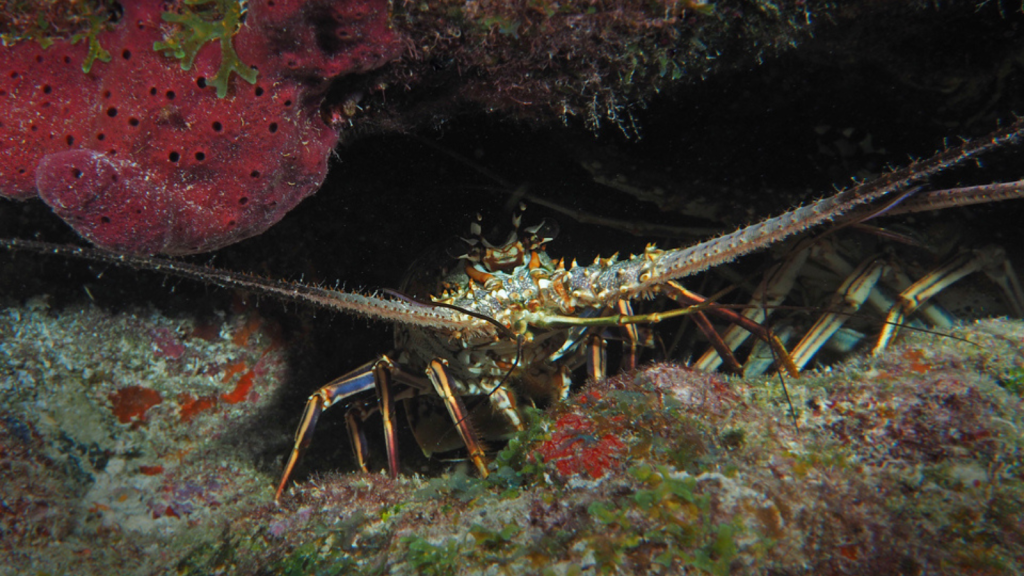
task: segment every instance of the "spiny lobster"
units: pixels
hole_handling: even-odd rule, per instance
[[[605,374],[601,333],[609,327],[621,327],[629,346],[625,366],[635,365],[636,324],[657,322],[667,317],[707,312],[723,315],[769,342],[785,363],[787,353],[771,334],[749,318],[713,307],[675,281],[729,261],[826,222],[833,221],[883,197],[903,192],[894,202],[905,200],[919,185],[938,172],[1000,146],[1019,141],[1024,133],[1024,120],[1013,125],[826,198],[687,248],[663,250],[649,244],[643,253],[621,260],[614,255],[585,266],[549,258],[544,246],[553,239],[558,228],[547,220],[496,246],[477,235],[438,278],[422,268],[397,291],[363,294],[267,279],[170,260],[113,254],[90,249],[15,239],[0,240],[0,247],[49,253],[130,266],[269,295],[394,323],[397,327],[394,352],[376,359],[318,389],[308,400],[275,499],[280,498],[299,458],[310,443],[318,418],[325,409],[374,389],[377,398],[352,401],[346,417],[358,463],[365,469],[365,441],[360,424],[373,412],[383,416],[389,469],[394,476],[399,469],[394,420],[396,403],[403,400],[417,440],[426,452],[450,450],[452,435],[430,432],[446,428],[415,424],[426,418],[437,418],[438,403],[442,404],[475,466],[484,477],[489,473],[481,438],[498,438],[524,426],[518,405],[563,397],[571,386],[571,372],[585,364],[592,378]],[[935,208],[1021,197],[1020,182],[918,196],[915,201]],[[663,313],[633,314],[629,301],[662,293],[684,306]],[[486,398],[468,412],[468,397]]]

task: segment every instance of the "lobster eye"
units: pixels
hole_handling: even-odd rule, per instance
[[[472,259],[471,256],[477,252],[476,246],[479,242],[475,239],[469,239],[456,237],[452,237],[444,243],[444,251],[447,256],[455,260],[466,259]]]
[[[531,248],[536,248],[555,239],[560,231],[559,226],[555,220],[548,218],[544,218],[540,223],[524,230],[531,235]]]

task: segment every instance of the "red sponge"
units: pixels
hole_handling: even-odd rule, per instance
[[[80,234],[101,247],[122,252],[184,254],[214,249],[262,232],[320,186],[327,171],[327,159],[339,135],[321,119],[319,111],[324,77],[371,70],[397,55],[397,42],[387,25],[386,1],[347,1],[249,1],[245,22],[230,41],[240,62],[258,69],[255,85],[232,73],[227,78],[227,97],[218,98],[213,84],[221,65],[222,43],[210,41],[200,48],[189,71],[179,61],[153,49],[174,27],[162,20],[163,1],[124,2],[124,13],[113,29],[98,33],[97,40],[113,56],[109,62],[94,61],[88,74],[82,71],[89,43],[56,42],[47,49],[29,40],[0,51],[0,195],[22,200],[37,194]]]

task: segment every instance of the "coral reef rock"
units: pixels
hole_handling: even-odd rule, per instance
[[[343,472],[311,461],[313,476],[300,477],[276,505],[271,491],[291,438],[273,398],[281,391],[283,348],[251,312],[212,324],[168,319],[152,312],[106,314],[88,306],[57,310],[32,302],[0,314],[0,388],[0,450],[4,455],[1,564],[46,573],[149,573],[544,574],[654,573],[733,574],[1017,574],[1024,563],[1020,440],[1024,328],[1019,321],[989,320],[955,328],[949,335],[914,333],[877,358],[863,358],[795,379],[772,377],[747,381],[661,363],[587,385],[567,401],[529,416],[529,426],[494,455],[489,479],[475,477],[457,464],[446,473],[430,476]]]

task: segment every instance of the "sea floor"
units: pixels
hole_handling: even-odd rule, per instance
[[[300,480],[275,504],[273,491],[298,413],[284,425],[267,426],[268,418],[282,419],[275,402],[287,380],[286,344],[251,311],[199,325],[193,318],[169,318],[153,310],[113,313],[86,304],[54,311],[42,300],[0,311],[0,573],[23,574],[335,574],[599,574],[603,573],[782,574],[1014,574],[1024,570],[1021,397],[1024,392],[1024,323],[991,319],[956,328],[951,335],[909,333],[879,358],[861,358],[795,379],[763,378],[749,382],[661,363],[586,386],[562,405],[529,413],[530,427],[497,453],[487,480],[456,463],[439,476],[408,475],[392,480],[384,474],[331,471]]]

